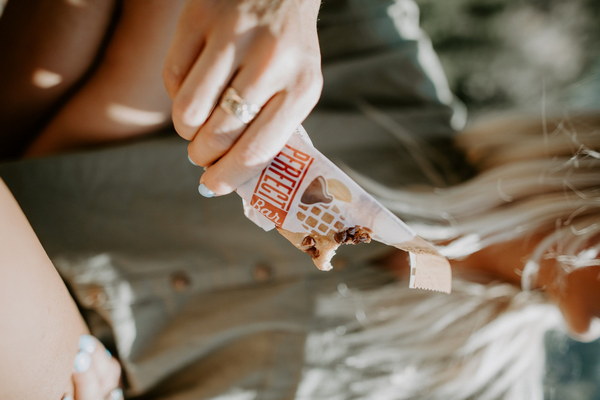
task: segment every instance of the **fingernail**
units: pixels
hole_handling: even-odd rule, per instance
[[[205,197],[210,198],[215,196],[215,193],[209,189],[203,184],[200,184],[198,187],[198,191],[201,195]]]
[[[72,396],[70,395],[64,395],[61,400],[74,400]]]
[[[195,166],[200,166],[194,162],[188,154],[188,160],[191,164]]]
[[[91,357],[90,353],[87,352],[82,350],[78,352],[75,358],[74,365],[74,371],[78,373],[81,373],[86,371],[90,368],[92,360]]]
[[[112,353],[107,349],[105,349],[107,355],[112,358]]]
[[[108,399],[113,400],[123,400],[124,398],[123,392],[121,388],[115,388],[117,389],[113,389],[109,394],[109,395]]]
[[[95,351],[97,344],[96,340],[93,336],[85,334],[80,336],[79,341],[79,349],[86,352],[91,354]]]

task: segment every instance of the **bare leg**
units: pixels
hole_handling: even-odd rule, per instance
[[[0,159],[18,156],[51,115],[57,106],[73,89],[92,65],[104,38],[113,14],[114,0],[95,1],[79,0],[64,1],[48,0],[18,0],[9,2],[0,19],[0,53],[3,57],[0,65]]]
[[[73,361],[78,349],[79,336],[88,331],[73,300],[20,209],[3,182],[0,180],[0,263],[0,365],[0,376],[2,380],[0,387],[0,399],[38,400],[59,400],[64,393],[71,392]]]
[[[181,7],[181,1],[140,0],[129,0],[123,3],[123,12],[105,55],[98,68],[86,83],[70,100],[46,128],[28,151],[28,155],[33,156],[46,154],[77,147],[127,138],[154,131],[170,123],[170,102],[162,83],[162,66]]]

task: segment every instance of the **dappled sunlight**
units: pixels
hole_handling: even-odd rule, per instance
[[[32,83],[36,86],[44,89],[48,89],[54,87],[58,85],[63,81],[63,77],[59,74],[42,68],[37,68],[34,72],[32,76]]]
[[[77,7],[83,7],[87,5],[89,1],[85,0],[65,0],[66,3]]]
[[[107,113],[108,117],[115,121],[125,125],[142,126],[151,126],[164,123],[168,119],[168,114],[163,112],[143,110],[119,104],[112,103],[107,108]]]

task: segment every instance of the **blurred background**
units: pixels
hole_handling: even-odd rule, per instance
[[[540,114],[543,104],[547,111],[558,113],[573,109],[598,109],[600,102],[600,0],[460,0],[445,1],[429,0],[417,0],[421,10],[421,24],[431,38],[440,57],[454,93],[467,105],[470,115],[479,115],[483,112],[516,109]]]
[[[452,90],[467,106],[470,121],[501,112],[527,113],[534,116],[553,115],[565,116],[574,111],[599,111],[600,104],[600,0],[417,0],[421,13],[421,25],[429,35],[441,60]],[[550,400],[600,400],[600,341],[585,344],[573,341],[560,332],[552,332],[547,335],[546,345],[548,358],[545,385],[545,397]]]

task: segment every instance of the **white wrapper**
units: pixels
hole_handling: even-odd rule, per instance
[[[331,268],[330,261],[339,245],[335,239],[337,233],[353,227],[360,227],[361,231],[369,232],[372,239],[406,251],[410,253],[410,287],[439,291],[449,293],[451,288],[451,272],[449,263],[433,246],[418,236],[403,222],[367,193],[328,159],[315,149],[303,128],[299,127],[282,150],[259,175],[238,188],[237,193],[243,198],[244,212],[248,218],[267,231],[276,227],[282,235],[304,252],[313,245],[318,250],[317,257],[313,251],[313,260],[319,269],[326,270]],[[312,238],[307,245],[306,236]]]

